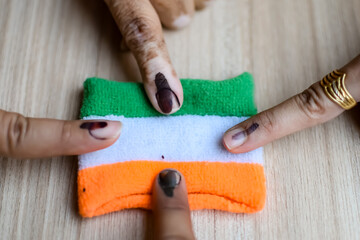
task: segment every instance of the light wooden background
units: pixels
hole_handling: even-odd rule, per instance
[[[264,110],[299,92],[333,69],[341,66],[360,52],[360,0],[215,0],[210,7],[196,14],[190,27],[180,31],[166,31],[165,36],[173,63],[180,77],[223,79],[232,77],[244,71],[253,72],[256,83],[256,98],[259,110]],[[0,108],[19,112],[29,116],[68,119],[77,119],[80,107],[82,83],[86,77],[95,75],[121,81],[140,81],[140,75],[131,54],[119,52],[119,34],[105,5],[99,0],[11,0],[0,0]],[[358,108],[328,123],[306,130],[265,146],[265,154],[268,194],[266,206],[262,212],[252,215],[234,214],[210,210],[192,212],[195,235],[201,239],[360,239],[360,109]],[[127,210],[90,219],[81,219],[77,213],[76,190],[77,157],[59,157],[48,159],[24,160],[0,158],[0,239],[144,239],[151,234],[151,214],[141,210]]]

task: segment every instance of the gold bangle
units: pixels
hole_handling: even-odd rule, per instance
[[[346,73],[341,72],[338,70],[334,70],[334,71],[330,73],[323,78],[320,83],[324,91],[328,98],[339,105],[346,110],[348,110],[354,107],[357,103],[355,100],[348,91],[345,86]]]

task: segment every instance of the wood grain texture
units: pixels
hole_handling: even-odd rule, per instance
[[[340,67],[360,52],[360,0],[302,0],[298,1],[280,0],[273,1],[253,0],[216,0],[206,9],[196,14],[191,25],[182,31],[166,31],[165,36],[174,66],[180,77],[216,79],[229,78],[247,70],[254,74],[256,85],[256,98],[259,110],[264,110],[301,91],[335,68]],[[12,1],[0,0],[0,109],[16,111],[29,116],[65,119],[76,119],[79,113],[82,84],[85,78],[94,75],[121,81],[140,81],[140,76],[132,54],[120,52],[120,35],[106,7],[101,1],[69,0],[44,0]],[[210,210],[192,212],[195,235],[201,239],[360,239],[360,109],[356,108],[328,123],[292,135],[265,146],[265,154],[268,194],[266,207],[262,212],[251,215],[235,214]],[[81,219],[77,213],[76,192],[77,157],[59,157],[50,159],[20,160],[0,158],[0,239],[144,239],[151,235],[151,214],[141,210],[127,210],[90,219]]]

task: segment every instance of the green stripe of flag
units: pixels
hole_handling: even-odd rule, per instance
[[[257,110],[253,98],[254,85],[252,75],[248,73],[244,73],[234,78],[222,81],[215,81],[195,79],[181,79],[184,93],[184,101],[180,110],[172,115],[174,116],[185,115],[194,115],[241,116],[250,116],[256,114]],[[95,115],[99,116],[114,115],[129,117],[142,117],[163,116],[154,109],[151,104],[146,95],[143,85],[139,83],[119,82],[110,81],[94,77],[86,80],[84,84],[84,96],[83,105],[81,109],[81,117]]]

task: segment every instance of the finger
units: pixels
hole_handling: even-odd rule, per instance
[[[117,140],[120,135],[121,127],[121,122],[101,121],[65,121],[46,119],[27,118],[19,114],[15,113],[7,112],[0,110],[0,121],[2,125],[0,129],[0,155],[3,156],[19,158],[30,158],[47,157],[63,155],[77,155],[105,148],[111,145]]]
[[[161,22],[165,27],[172,29],[180,29],[188,25],[190,22],[195,10],[194,0],[150,0],[158,14]]]
[[[266,144],[274,140],[295,132],[333,119],[344,111],[341,107],[329,99],[325,94],[319,82],[317,82],[303,92],[289,99],[275,107],[260,113],[254,116],[230,129],[224,134],[223,141],[225,147],[232,153],[241,153],[250,151]],[[355,59],[340,70],[347,73],[346,84],[347,88],[356,101],[360,101],[360,56]]]
[[[163,36],[160,21],[149,0],[107,0],[107,3],[116,21],[128,47],[133,53],[139,66],[144,84],[145,90],[154,108],[161,113],[168,114],[175,112],[180,108],[183,101],[183,92],[181,84],[171,63]]]
[[[210,0],[195,0],[195,6],[196,10],[201,10],[207,6],[209,4]]]
[[[182,174],[173,169],[166,169],[160,172],[155,181],[153,191],[153,202],[154,224],[155,228],[154,235],[154,239],[195,239],[192,228],[191,219],[185,180]]]
[[[125,40],[121,35],[120,46],[120,51],[125,52],[129,50],[128,46],[126,44]]]

